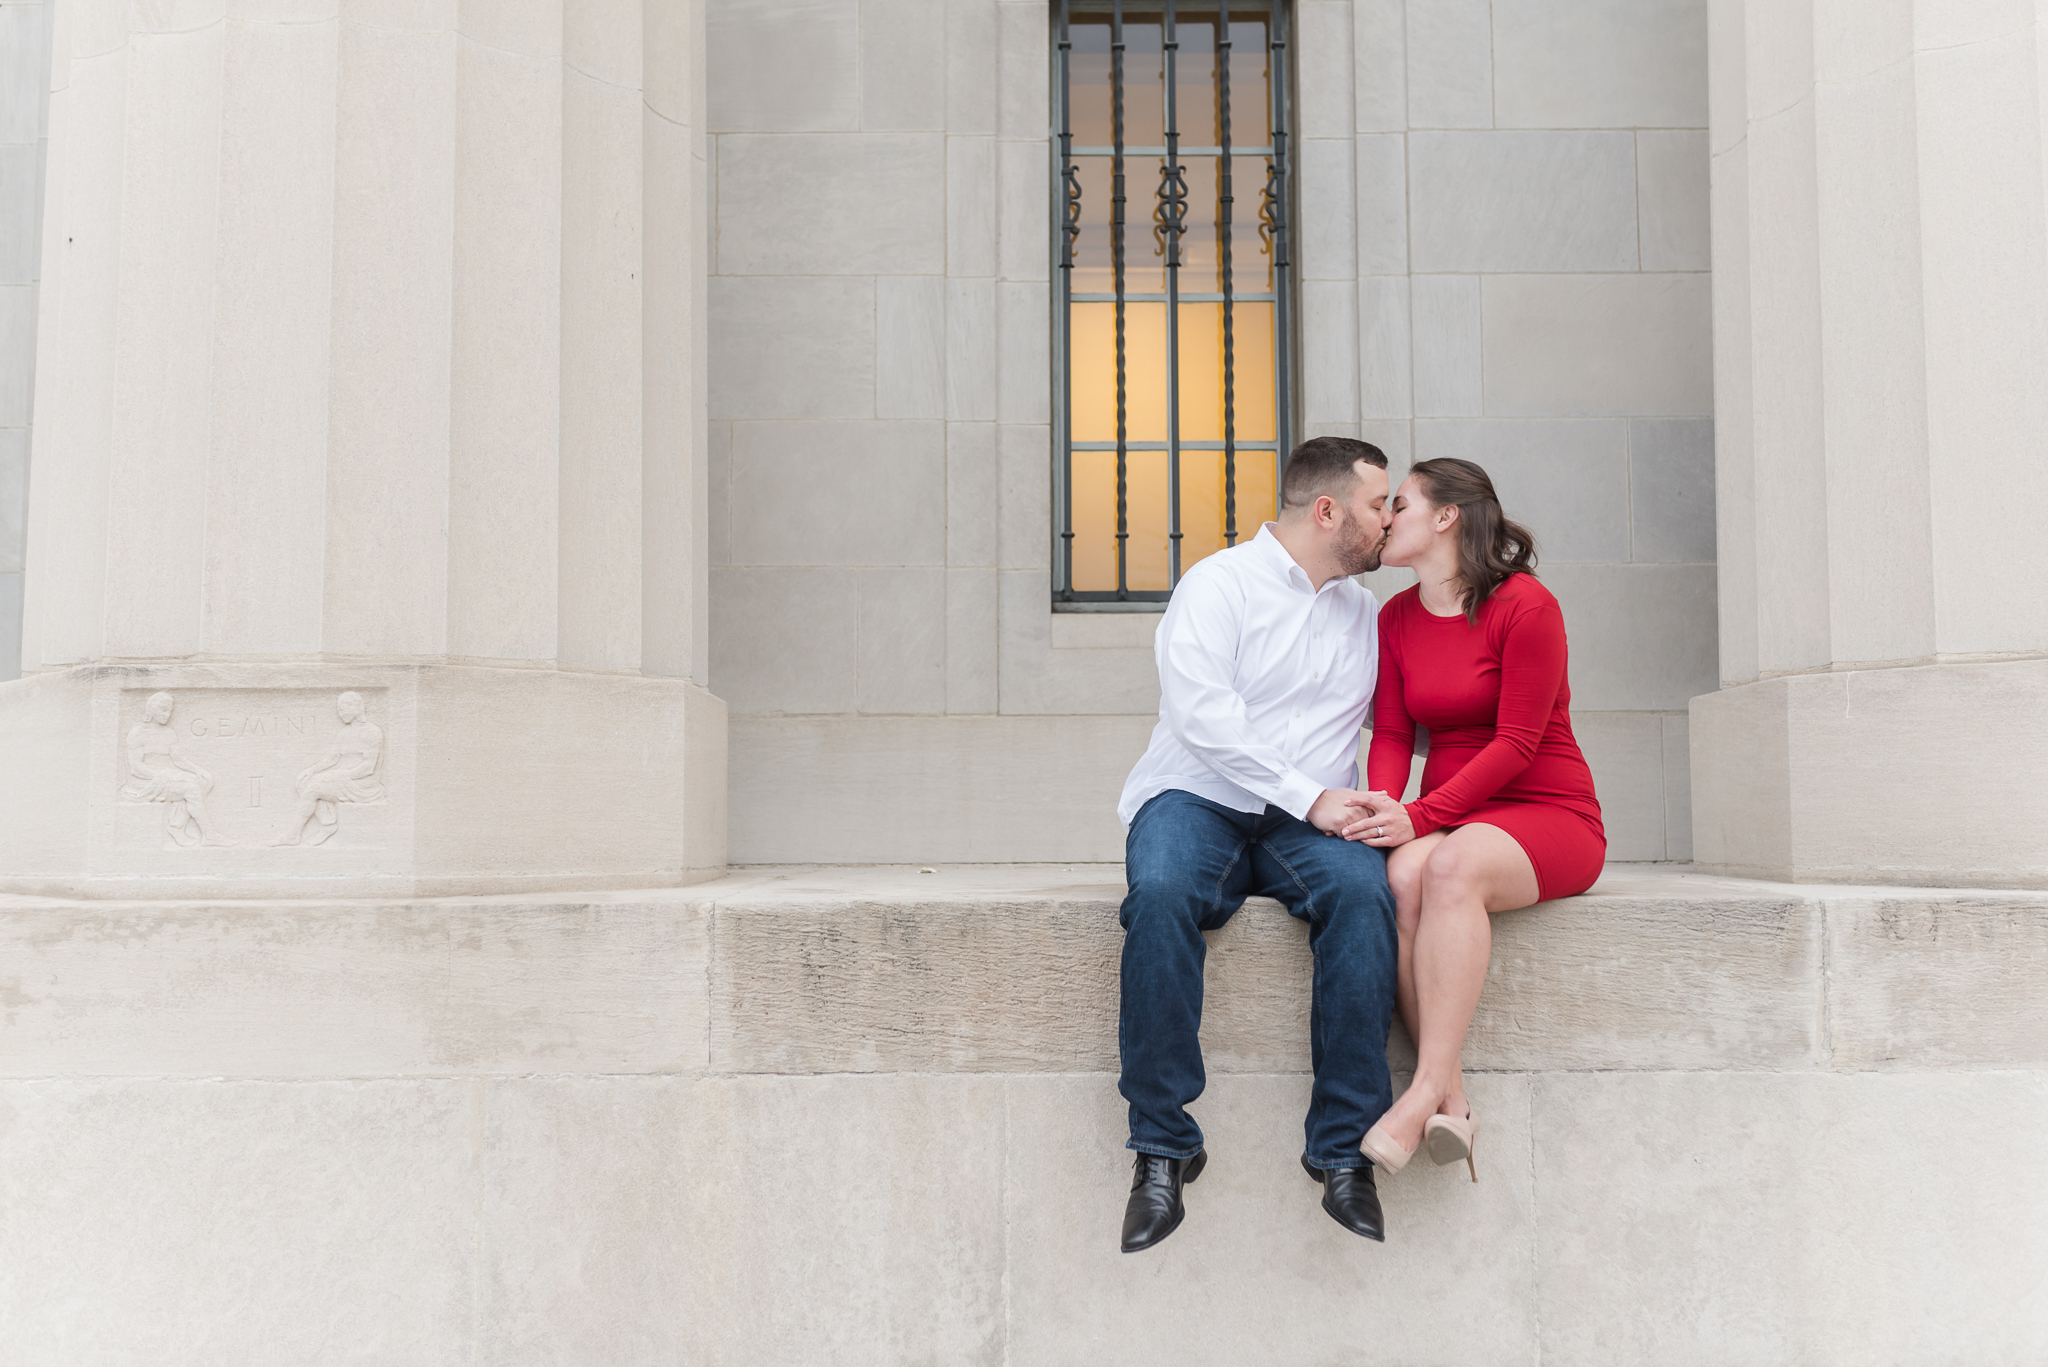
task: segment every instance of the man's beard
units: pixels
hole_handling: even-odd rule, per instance
[[[1347,515],[1343,537],[1333,549],[1342,573],[1347,576],[1373,572],[1381,568],[1381,555],[1390,533],[1376,526],[1370,526]]]

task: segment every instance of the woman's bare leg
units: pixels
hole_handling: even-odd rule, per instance
[[[1419,1027],[1413,969],[1413,942],[1421,907],[1423,870],[1430,853],[1448,837],[1449,832],[1434,832],[1391,850],[1388,861],[1388,879],[1395,901],[1398,942],[1397,1002],[1401,1019],[1412,1040],[1418,1038]]]
[[[1490,914],[1530,905],[1540,897],[1534,870],[1519,844],[1502,829],[1482,823],[1460,827],[1423,857],[1420,906],[1409,954],[1418,1060],[1413,1082],[1381,1123],[1402,1148],[1416,1147],[1428,1116],[1453,1104],[1463,1111],[1460,1053],[1483,986],[1491,947]]]

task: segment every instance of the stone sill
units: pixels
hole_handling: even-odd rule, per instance
[[[12,965],[0,1030],[0,1076],[321,1077],[578,1074],[726,1076],[921,1073],[1113,1073],[1121,869],[1117,864],[745,869],[688,889],[567,895],[259,903],[88,903],[0,897],[0,960]],[[2048,1066],[2048,1035],[2033,1007],[2048,961],[2048,894],[1775,884],[1704,876],[1673,865],[1616,865],[1589,895],[1497,917],[1492,971],[1465,1053],[1473,1072],[1937,1070]],[[1205,1047],[1212,1074],[1297,1074],[1307,1070],[1308,955],[1305,929],[1273,903],[1256,899],[1212,940]],[[1396,1065],[1411,1057],[1397,1030]]]

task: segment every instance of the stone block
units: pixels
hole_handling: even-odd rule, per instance
[[[1415,458],[1457,457],[1482,465],[1492,478],[1506,514],[1536,534],[1542,566],[1569,563],[1625,563],[1629,557],[1629,424],[1621,420],[1418,420],[1415,426]]]
[[[802,423],[748,422],[734,426],[731,510],[732,557],[734,565],[939,565],[945,563],[945,427],[938,422]]]
[[[763,713],[839,713],[855,711],[858,650],[858,603],[854,577],[846,574],[822,574],[811,568],[739,567],[711,570],[712,617],[711,686],[736,715]],[[733,777],[737,794],[749,758],[736,750]],[[744,827],[744,819],[735,803],[735,835]]]
[[[1710,267],[1709,162],[1705,130],[1673,130],[1636,133],[1637,171],[1642,268],[1649,271],[1698,271]]]
[[[713,132],[756,132],[851,130],[860,125],[859,3],[855,0],[706,0],[708,115]]]
[[[946,497],[947,564],[951,566],[995,566],[998,562],[999,521],[997,425],[987,422],[956,422],[947,425]]]
[[[1368,420],[1360,424],[1360,438],[1379,447],[1389,460],[1389,472],[1393,487],[1397,487],[1412,459],[1412,422],[1397,420]]]
[[[997,419],[1006,426],[1047,424],[1050,420],[1050,309],[1049,286],[1043,283],[1015,283],[1003,279],[996,286],[998,395]]]
[[[0,427],[26,427],[29,421],[35,369],[37,290],[35,285],[0,285]]]
[[[1043,570],[1004,570],[1000,583],[1002,647],[1002,701],[1005,714],[1115,714],[1156,718],[1159,697],[1155,659],[1150,649],[1052,650],[1050,637],[1051,609],[1048,578]],[[1142,744],[1122,756],[1125,772],[1142,751]]]
[[[0,143],[33,146],[44,136],[43,103],[49,72],[43,60],[48,52],[46,22],[49,5],[31,3],[0,6],[0,61],[6,62],[6,79],[0,82]]]
[[[1412,1167],[1380,1184],[1389,1245],[1371,1244],[1334,1223],[1319,1207],[1320,1190],[1298,1166],[1309,1083],[1305,1077],[1218,1077],[1193,1111],[1203,1123],[1210,1162],[1186,1195],[1188,1217],[1171,1239],[1141,1256],[1120,1255],[1114,1234],[1131,1170],[1124,1109],[1111,1076],[1011,1080],[1009,1084],[1009,1361],[1018,1365],[1165,1360],[1190,1364],[1355,1360],[1366,1343],[1372,1355],[1417,1364],[1497,1362],[1521,1358],[1535,1335],[1535,1266],[1528,1250],[1535,1202],[1527,1136],[1527,1082],[1518,1078],[1472,1078],[1470,1095],[1484,1126],[1476,1187],[1459,1168]],[[1447,1320],[1410,1313],[1423,1302],[1440,1308]]]
[[[1540,575],[1563,607],[1570,643],[1575,706],[1589,710],[1658,711],[1683,709],[1692,698],[1717,688],[1715,574],[1712,565],[1559,565],[1541,567]]]
[[[1406,30],[1408,127],[1415,128],[1488,128],[1494,125],[1492,37],[1489,0],[1408,0]]]
[[[1415,132],[1408,135],[1411,228],[1414,269],[1422,272],[1630,271],[1639,265],[1634,136],[1625,132],[1563,131]]]
[[[1051,270],[1047,200],[1051,162],[1048,143],[1042,138],[1034,141],[1005,140],[997,144],[998,205],[998,274],[1006,281],[1048,282]],[[1049,296],[1044,311],[1050,312]]]
[[[998,335],[996,297],[998,283],[990,279],[948,279],[945,283],[945,416],[953,422],[990,423],[997,415],[998,380],[996,358]]]
[[[1666,858],[1675,861],[1688,861],[1693,858],[1692,813],[1688,720],[1684,714],[1667,714],[1662,717],[1663,745],[1664,751]]]
[[[895,1078],[749,1078],[707,1083],[684,1120],[689,1166],[676,1176],[698,1232],[685,1252],[686,1295],[677,1317],[695,1325],[704,1361],[746,1363],[826,1362],[887,1367],[906,1362],[999,1364],[1007,1325],[1004,1300],[1006,1111],[1002,1081],[982,1078],[903,1077]]]
[[[1051,128],[1050,102],[1050,22],[1045,8],[1027,3],[1002,3],[997,5],[997,49],[999,68],[997,87],[998,115],[997,130],[1003,138],[1036,141],[1043,147]]]
[[[946,127],[953,135],[997,133],[998,57],[997,51],[998,5],[995,0],[970,0],[945,6],[946,40]]]
[[[1300,206],[1296,243],[1298,280],[1351,280],[1358,276],[1358,196],[1353,189],[1353,173],[1357,152],[1351,136],[1340,138],[1305,139],[1298,144],[1298,198]],[[1311,0],[1315,4],[1327,4],[1328,0]]]
[[[1050,570],[1052,531],[1050,501],[1050,431],[1048,427],[1005,424],[996,427],[997,529],[997,566],[1006,569]]]
[[[937,420],[946,418],[948,305],[948,282],[940,276],[884,276],[876,279],[876,418],[887,420]]]
[[[709,327],[720,343],[709,355],[709,403],[712,417],[737,419],[866,418],[873,416],[876,330],[874,282],[869,278],[713,276],[708,283]]]
[[[21,648],[23,617],[23,575],[19,572],[0,572],[0,682],[17,679],[21,672]]]
[[[945,138],[937,132],[889,132],[850,134],[726,134],[719,139],[717,215],[719,271],[734,275],[936,275],[945,273]]]
[[[1486,412],[1493,415],[1709,415],[1712,411],[1712,347],[1708,277],[1700,274],[1630,274],[1593,276],[1491,275],[1483,281]]]
[[[1712,419],[1636,419],[1629,423],[1629,490],[1633,560],[1654,562],[1709,563],[1716,557],[1714,457],[1714,425]]]
[[[1355,163],[1358,273],[1365,276],[1404,275],[1408,270],[1408,207],[1405,138],[1396,134],[1359,135],[1355,140]]]
[[[730,421],[709,421],[706,425],[705,454],[708,507],[708,564],[723,565],[730,563],[730,536],[731,456],[733,425]]]
[[[1499,126],[1541,128],[1701,128],[1707,123],[1707,0],[1494,0],[1493,13],[1495,112]]]
[[[1301,139],[1347,139],[1354,132],[1355,108],[1352,92],[1352,0],[1301,0],[1295,7],[1292,34],[1297,64],[1293,130]]]
[[[701,1243],[718,1237],[699,1217],[686,1176],[700,1160],[694,1117],[713,1085],[668,1077],[515,1077],[483,1082],[477,1162],[479,1275],[478,1356],[487,1361],[646,1363],[692,1359],[704,1331],[691,1280]]]
[[[998,574],[993,568],[949,568],[945,573],[945,711],[951,714],[992,714],[998,709]]]
[[[1114,809],[1125,776],[1147,742],[1153,719],[1128,716],[966,716],[942,718],[749,717],[736,702],[731,737],[731,834],[734,863],[886,863],[946,861],[978,863],[1049,859],[1122,859],[1123,837]],[[790,823],[788,812],[823,802],[840,817],[828,823]]]
[[[861,127],[865,130],[942,130],[947,128],[947,81],[933,78],[947,68],[947,0],[890,0],[886,3],[866,3],[860,7],[861,99]]]
[[[1926,893],[1885,896],[1835,895],[1828,903],[1829,1035],[1832,1061],[1838,1067],[1911,1071],[2048,1067],[2048,1030],[2038,1009],[2038,984],[2048,965],[2048,894]]]
[[[0,428],[0,573],[20,573],[24,566],[29,478],[30,430],[25,428]]]
[[[14,285],[29,284],[37,280],[41,245],[40,218],[38,213],[39,147],[38,143],[0,144],[0,284]]]
[[[858,571],[859,623],[857,710],[864,713],[942,713],[946,711],[947,570],[936,568],[871,568]]]
[[[953,277],[987,277],[997,275],[997,144],[994,138],[950,136],[947,140],[947,273]]]
[[[1414,411],[1417,416],[1475,416],[1485,412],[1482,283],[1479,277],[1466,275],[1423,275],[1411,277],[1414,381]]]
[[[446,1075],[459,1072],[680,1072],[704,1068],[708,918],[685,894],[654,898],[599,894],[576,900],[209,905],[27,902],[0,911],[0,939],[17,970],[0,1071],[13,1076],[244,1078]]]
[[[1796,1077],[1719,1073],[1666,1075],[1549,1075],[1534,1080],[1535,1225],[1543,1356],[1582,1363],[1707,1363],[2025,1361],[2048,1349],[2048,1331],[2038,1314],[1983,1312],[1982,1306],[2026,1306],[2048,1270],[2048,1246],[2031,1215],[2048,1191],[2033,1154],[2048,1137],[2048,1090],[2039,1074]],[[1971,1163],[1925,1165],[1919,1156],[1962,1132],[1978,1136]],[[1900,1255],[1899,1229],[1920,1231],[1911,1257]]]
[[[1365,277],[1358,282],[1359,304],[1360,409],[1363,421],[1406,420],[1414,412],[1411,329],[1411,280],[1406,274]]]
[[[1330,424],[1355,424],[1358,420],[1358,290],[1350,280],[1307,280],[1300,283],[1302,352],[1301,377],[1304,422],[1313,427]]]
[[[1660,714],[1643,712],[1605,712],[1573,708],[1573,730],[1593,775],[1607,837],[1607,859],[1611,862],[1657,861],[1667,858],[1663,727]]]
[[[482,1084],[451,1080],[260,1083],[47,1080],[0,1085],[0,1192],[10,1216],[0,1231],[0,1260],[10,1270],[5,1321],[9,1352],[30,1361],[312,1361],[346,1347],[362,1359],[452,1361],[470,1358],[476,1303],[476,1184],[472,1138]]]
[[[1090,649],[1119,648],[1154,649],[1157,631],[1163,616],[1163,612],[1091,613],[1055,613],[1051,619],[1051,644],[1054,649]]]
[[[1406,75],[1406,0],[1354,0],[1353,11],[1355,110],[1357,132],[1403,132],[1408,127]]]

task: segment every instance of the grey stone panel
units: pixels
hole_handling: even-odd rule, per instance
[[[951,277],[988,277],[997,274],[997,141],[991,137],[952,137],[947,138],[947,202],[948,208],[947,271]]]
[[[1575,709],[1628,711],[1665,711],[1686,708],[1692,698],[1717,689],[1716,580],[1713,565],[1559,565],[1540,568],[1541,577],[1563,608],[1569,640]]]
[[[1114,860],[1123,857],[1123,834],[1114,810],[1125,776],[1146,745],[1153,719],[1141,716],[957,716],[942,718],[743,715],[748,709],[734,702],[730,733],[730,860],[734,865],[826,861],[866,864],[938,860],[975,863],[1061,859]],[[851,711],[850,688],[827,699],[836,706],[786,707],[776,711]],[[836,814],[823,823],[791,823],[790,811],[821,808]],[[851,678],[849,656],[833,655],[827,666],[845,663]],[[792,667],[810,670],[809,660],[798,658]]]
[[[999,633],[998,573],[992,568],[949,568],[946,572],[945,617],[945,711],[952,714],[990,714],[997,711],[999,700]]]
[[[734,424],[732,484],[732,557],[734,565],[940,565],[945,563],[945,425],[938,422],[794,423],[750,422]]]
[[[1637,134],[1637,168],[1643,269],[1654,271],[1707,270],[1710,266],[1709,160],[1707,132],[1703,130],[1644,131]]]
[[[1644,562],[1711,563],[1716,559],[1716,519],[1714,425],[1712,419],[1637,419],[1630,423],[1630,488],[1633,559]]]
[[[1004,425],[1034,425],[1050,423],[1050,310],[1049,287],[1041,282],[1016,282],[1005,280],[997,283],[997,357],[998,379],[997,417]]]
[[[781,131],[852,130],[860,125],[859,0],[706,0],[708,115],[712,131]]]
[[[0,146],[0,284],[27,284],[37,280],[40,249],[40,225],[36,214],[39,170],[39,146],[33,142]]]
[[[872,568],[859,571],[859,625],[857,709],[864,713],[907,714],[946,712],[947,570],[932,568]]]
[[[939,276],[884,277],[876,279],[876,416],[881,419],[939,420],[946,417],[948,282]]]
[[[945,270],[945,137],[935,132],[846,134],[725,134],[720,137],[716,230],[720,271],[728,275],[943,274]]]
[[[482,1085],[458,1080],[204,1083],[138,1080],[18,1082],[0,1086],[0,1177],[9,1216],[0,1226],[0,1265],[9,1269],[5,1316],[8,1355],[22,1362],[311,1362],[334,1356],[339,1344],[362,1360],[456,1362],[471,1360],[477,1264],[474,1103]]]
[[[1638,268],[1635,139],[1628,132],[1574,131],[1413,132],[1407,135],[1413,268],[1419,272],[1626,271]]]
[[[1406,73],[1406,0],[1354,0],[1353,10],[1355,119],[1357,132],[1403,132],[1408,127]]]
[[[797,909],[720,904],[713,930],[712,1068],[721,1073],[1106,1071],[1115,1069],[1119,888],[1075,887],[1022,901],[930,904],[823,899]],[[1655,896],[1599,893],[1495,917],[1492,965],[1465,1050],[1466,1067],[1480,1071],[1534,1068],[1807,1068],[1819,1062],[1819,904],[1782,893],[1740,895],[1667,889]],[[1310,966],[1305,929],[1274,903],[1256,899],[1209,939],[1214,947],[1203,1042],[1211,1071],[1254,1073],[1304,1071]],[[1684,1028],[1674,1030],[1673,1003],[1684,1002]]]
[[[1467,275],[1420,275],[1411,277],[1415,415],[1419,416],[1476,416],[1485,412],[1482,283],[1479,277]]]
[[[1043,144],[1050,126],[1049,105],[1050,22],[1047,8],[1031,3],[999,3],[997,39],[1000,68],[998,88],[998,132],[1003,138],[1033,140]]]
[[[1602,712],[1573,708],[1573,731],[1591,770],[1603,816],[1609,861],[1657,861],[1667,858],[1665,806],[1664,746],[1660,714],[1643,712]]]
[[[1159,693],[1156,663],[1152,649],[1058,649],[1052,645],[1048,583],[1044,570],[1004,570],[1000,578],[1002,709],[1006,714],[1117,715],[1149,721],[1157,716]],[[1118,757],[1126,771],[1144,749],[1142,742]]]
[[[997,427],[991,422],[956,422],[947,424],[946,499],[946,563],[951,566],[995,566],[997,562],[1000,506],[998,496]]]
[[[860,7],[861,127],[867,130],[938,130],[947,128],[947,82],[939,75],[946,69],[947,0],[891,0],[885,4],[865,4]]]
[[[0,428],[0,573],[19,572],[24,568],[24,560],[29,479],[30,429],[25,428]]]
[[[945,330],[945,417],[956,422],[990,422],[996,417],[998,385],[996,349],[998,344],[996,296],[997,282],[991,279],[955,279],[946,280]]]
[[[1531,1165],[1526,1079],[1474,1077],[1469,1093],[1482,1122],[1476,1187],[1462,1168],[1436,1168],[1424,1160],[1379,1184],[1390,1236],[1384,1249],[1336,1225],[1319,1207],[1320,1190],[1297,1165],[1309,1088],[1305,1077],[1216,1077],[1192,1110],[1203,1127],[1210,1162],[1185,1195],[1189,1215],[1171,1239],[1142,1255],[1122,1256],[1112,1235],[1131,1178],[1124,1108],[1109,1077],[1014,1079],[1009,1082],[1008,1362],[1019,1367],[1060,1367],[1077,1362],[1210,1364],[1398,1362],[1424,1365],[1527,1361],[1536,1335],[1532,1215],[1540,1171]]]
[[[48,87],[45,17],[50,5],[41,3],[0,5],[0,62],[5,62],[5,79],[0,81],[0,144],[35,144],[43,135],[43,99]]]
[[[1406,26],[1408,125],[1415,128],[1485,128],[1493,126],[1493,81],[1489,0],[1408,0]]]
[[[1497,275],[1483,279],[1487,413],[1500,416],[1705,415],[1712,413],[1712,347],[1709,280],[1706,274],[1621,274],[1613,275]]]
[[[1050,463],[1050,429],[1046,426],[1002,424],[995,428],[997,448],[997,563],[1001,568],[1049,571],[1051,550]],[[1050,602],[1050,582],[1046,581],[1045,603]]]
[[[974,0],[970,3],[955,3],[945,6],[947,129],[955,135],[997,133],[998,62],[997,41],[999,5],[990,0]]]
[[[32,397],[36,330],[36,287],[32,285],[0,285],[0,428],[23,427],[29,423]]]
[[[1413,413],[1411,325],[1411,281],[1406,275],[1367,277],[1359,281],[1359,395],[1363,421],[1406,419]]]
[[[1332,424],[1349,425],[1358,422],[1358,292],[1352,281],[1310,280],[1300,284],[1302,352],[1300,366],[1304,423],[1320,429]]]
[[[1299,144],[1297,165],[1301,214],[1297,235],[1297,279],[1350,281],[1358,277],[1358,194],[1354,192],[1353,175],[1358,152],[1351,136],[1304,140]]]
[[[1352,95],[1352,0],[1301,0],[1294,6],[1295,22],[1292,36],[1297,57],[1294,131],[1302,139],[1347,138],[1354,131],[1355,111]]]
[[[1834,1063],[1839,1067],[1915,1070],[1998,1067],[2048,1067],[2048,1025],[2040,1006],[2041,984],[2048,975],[2048,895],[1911,894],[1834,899],[1829,905],[1828,944],[1831,971],[1830,1036]]]
[[[1365,276],[1404,275],[1408,270],[1408,219],[1405,138],[1397,134],[1367,134],[1355,138],[1358,241],[1358,273]]]
[[[855,710],[858,638],[857,593],[853,576],[805,567],[714,567],[711,571],[711,690],[727,702],[735,727],[743,713],[841,713]],[[729,771],[733,784],[740,783],[746,761],[734,749]],[[736,816],[730,824],[736,841],[741,824]]]
[[[1541,564],[1624,563],[1629,559],[1629,424],[1621,420],[1418,420],[1415,426],[1415,457],[1420,460],[1454,456],[1482,465],[1492,478],[1507,516],[1529,528],[1537,536]]]
[[[1676,861],[1690,861],[1693,857],[1691,788],[1688,716],[1680,714],[1665,714],[1662,719],[1664,758],[1667,858]]]
[[[602,894],[587,901],[320,905],[29,905],[0,912],[0,956],[13,967],[0,1073],[15,1076],[122,1076],[279,1078],[443,1074],[460,1071],[677,1072],[704,1067],[706,920],[681,898],[649,903]]]
[[[714,419],[866,418],[873,416],[876,330],[874,281],[864,277],[712,277],[708,287],[710,333],[720,340],[708,355],[710,412]]]
[[[732,422],[713,420],[706,423],[707,533],[708,546],[707,561],[712,565],[730,564],[730,498]]]
[[[1494,0],[1492,11],[1495,112],[1499,126],[1545,128],[1703,128],[1707,121],[1707,0]]]
[[[2048,1140],[2048,1086],[2040,1073],[1799,1077],[1727,1074],[1546,1075],[1534,1079],[1533,1145],[1539,1167],[1534,1224],[1543,1360],[1622,1364],[2028,1362],[2048,1351],[2048,1322],[2030,1310],[2048,1273],[2048,1246],[2037,1217],[2048,1191],[2039,1153]],[[1927,1161],[1945,1151],[1960,1161]]]
[[[906,1363],[997,1364],[1003,1358],[1007,1134],[1004,1083],[996,1078],[900,1077],[896,1078],[767,1078],[709,1082],[694,1094],[683,1132],[691,1159],[685,1169],[648,1174],[648,1180],[678,1182],[697,1235],[679,1249],[690,1294],[663,1314],[695,1325],[702,1362],[893,1367]]]
[[[0,572],[0,681],[15,679],[20,676],[24,576],[19,572]]]

